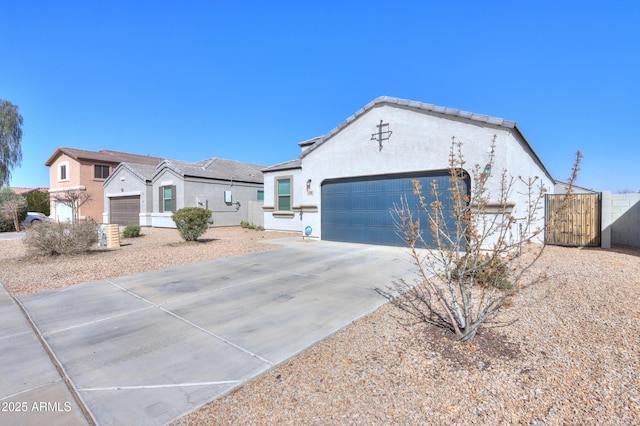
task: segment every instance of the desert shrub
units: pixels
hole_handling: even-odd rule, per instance
[[[14,192],[9,188],[0,189],[0,232],[11,232],[16,230],[14,219],[13,215],[7,215],[3,214],[3,208],[6,203],[19,201],[25,199],[20,195],[19,195]],[[19,209],[21,210],[18,213],[18,221],[21,222],[26,217],[27,207]]]
[[[493,288],[504,291],[510,290],[514,285],[509,275],[509,266],[506,260],[486,254],[480,256],[466,255],[460,258],[451,272],[451,276],[453,280],[457,280],[465,284],[478,285],[487,289]]]
[[[264,227],[262,226],[253,224],[246,221],[242,221],[240,225],[241,225],[242,228],[247,229],[251,229],[260,231],[264,231]]]
[[[138,225],[136,225],[131,224],[126,226],[122,234],[124,238],[132,238],[139,237],[141,233],[141,227]]]
[[[93,221],[87,221],[73,225],[66,223],[57,223],[43,222],[39,226],[29,227],[25,232],[24,243],[34,252],[38,254],[52,255],[70,255],[83,253],[88,251],[97,243],[98,237],[98,225]]]
[[[172,216],[172,218],[175,223],[178,230],[185,241],[195,241],[207,231],[211,215],[211,211],[207,209],[196,207],[188,207],[177,210]]]
[[[398,281],[392,286],[378,291],[400,309],[422,322],[449,330],[463,341],[473,339],[480,327],[501,325],[502,308],[524,284],[523,276],[542,254],[545,228],[550,229],[554,224],[544,224],[544,203],[547,190],[538,176],[525,178],[511,175],[505,170],[492,176],[491,170],[495,170],[496,136],[490,146],[487,165],[476,164],[468,170],[462,151],[462,144],[453,137],[449,158],[449,178],[446,188],[439,188],[437,181],[431,183],[430,193],[432,201],[428,202],[419,180],[413,180],[413,195],[417,197],[417,205],[410,204],[407,197],[402,197],[392,211],[398,232],[408,246],[419,277],[415,282]],[[516,218],[509,202],[515,193],[527,199]],[[568,195],[577,176],[582,155],[578,150],[569,185]],[[463,181],[470,177],[473,184],[469,192]],[[433,250],[422,251],[422,247],[430,247],[426,237],[431,237]]]

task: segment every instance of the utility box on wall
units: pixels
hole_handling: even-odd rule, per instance
[[[197,197],[196,198],[196,207],[207,209],[208,207],[208,200],[203,196],[199,196]]]
[[[232,194],[230,190],[226,190],[225,192],[224,190],[224,202],[228,204],[231,204],[232,202]]]

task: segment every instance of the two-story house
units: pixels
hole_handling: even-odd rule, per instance
[[[72,211],[71,207],[59,201],[60,196],[71,191],[84,197],[88,196],[89,200],[78,208],[78,220],[84,220],[92,219],[99,223],[102,221],[104,209],[104,194],[103,183],[121,162],[130,162],[146,164],[157,166],[164,159],[145,155],[132,154],[107,150],[91,151],[72,148],[60,147],[53,154],[44,164],[50,168],[50,191],[51,198],[50,219],[60,222],[72,221]]]

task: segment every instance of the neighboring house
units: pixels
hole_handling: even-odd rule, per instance
[[[556,181],[555,185],[555,189],[554,194],[566,194],[569,189],[569,182]],[[575,194],[597,194],[597,191],[579,186],[575,185],[571,185],[572,193]]]
[[[44,164],[50,168],[50,181],[51,211],[50,215],[51,219],[60,222],[72,221],[72,211],[70,207],[56,200],[56,196],[66,191],[80,191],[89,195],[91,200],[80,207],[78,213],[78,219],[83,220],[92,219],[100,223],[104,209],[104,199],[103,184],[118,164],[122,162],[133,162],[147,164],[155,166],[161,162],[161,158],[107,150],[91,151],[72,148],[60,147],[53,154]]]
[[[430,185],[435,179],[441,191],[448,191],[449,159],[452,136],[464,144],[462,148],[469,171],[477,164],[483,167],[488,163],[492,139],[496,134],[496,146],[492,188],[494,196],[499,195],[500,175],[505,168],[512,175],[525,179],[539,177],[537,184],[542,184],[550,192],[554,192],[554,180],[514,122],[498,118],[391,97],[379,97],[325,135],[299,143],[302,152],[298,159],[264,169],[265,189],[264,223],[265,229],[299,231],[324,240],[391,245],[405,245],[398,234],[391,211],[404,195],[413,203],[412,179],[421,181],[424,195],[430,203]],[[515,216],[522,215],[527,211],[526,187],[518,180],[509,201]],[[466,181],[468,192],[474,184],[470,176]],[[431,234],[427,228],[423,234]],[[542,219],[537,225],[544,226]]]
[[[10,187],[11,190],[15,193],[23,196],[31,193],[38,192],[48,193],[48,188],[44,188],[40,187],[36,188],[28,188],[14,187]]]
[[[193,162],[164,160],[156,166],[126,162],[119,165],[104,183],[104,223],[116,223],[120,225],[137,224],[142,226],[165,227],[176,227],[171,217],[176,210],[185,207],[202,207],[212,210],[213,226],[238,226],[243,220],[262,226],[263,175],[261,171],[264,166],[216,158]]]

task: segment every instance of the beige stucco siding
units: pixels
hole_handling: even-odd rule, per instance
[[[104,179],[94,179],[94,165],[97,163],[89,162],[80,162],[62,153],[50,166],[50,173],[51,217],[55,219],[57,217],[55,195],[67,190],[77,190],[84,191],[90,195],[91,200],[80,207],[78,212],[80,220],[92,219],[99,223],[101,222],[104,209],[103,185]],[[60,165],[66,165],[66,180],[60,180]],[[109,166],[111,171],[113,166]]]

